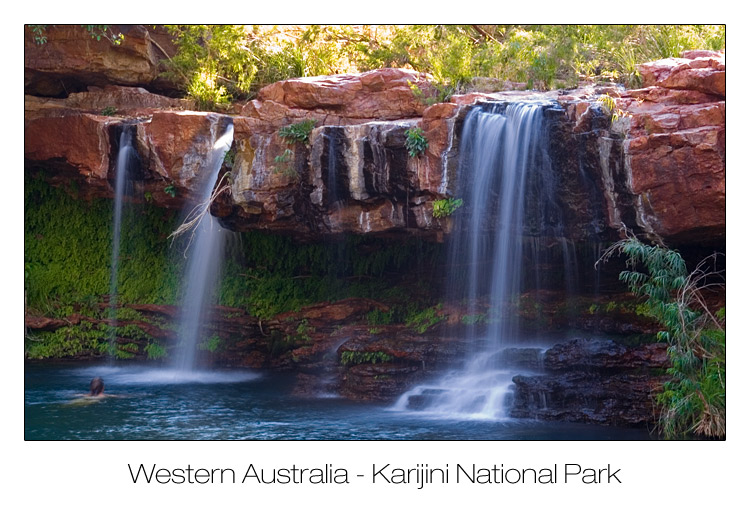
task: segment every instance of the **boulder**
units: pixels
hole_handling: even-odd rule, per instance
[[[711,244],[721,244],[725,238],[726,215],[725,184],[726,151],[725,74],[723,53],[688,53],[682,58],[667,59],[645,64],[641,67],[645,88],[625,92],[617,102],[627,119],[623,145],[624,161],[639,211],[638,225],[648,233],[671,244],[693,243],[699,240]]]
[[[664,372],[669,365],[665,344],[651,344],[635,347],[627,347],[609,340],[604,341],[580,339],[575,339],[554,346],[546,351],[543,359],[544,373],[531,376],[519,375],[514,377],[514,400],[510,414],[514,417],[594,423],[610,425],[643,425],[655,421],[652,397],[665,381]]]
[[[211,153],[215,140],[231,121],[229,117],[214,113],[207,113],[188,111],[173,112],[167,111],[160,111],[153,114],[149,123],[138,124],[137,137],[137,146],[144,162],[149,170],[168,184],[174,185],[180,197],[201,200],[199,188],[205,173],[209,173]]]
[[[112,25],[112,33],[122,33],[124,37],[119,45],[105,38],[96,39],[81,25],[48,25],[45,30],[47,41],[41,45],[36,42],[30,27],[26,25],[24,43],[25,79],[24,83],[27,94],[45,96],[64,97],[73,92],[82,91],[88,86],[105,86],[110,84],[130,86],[149,86],[164,90],[174,89],[160,77],[160,61],[167,57],[162,50],[165,46],[155,44],[148,29],[142,25]]]
[[[24,151],[27,166],[42,165],[50,171],[64,170],[81,175],[91,183],[97,181],[106,181],[110,162],[110,138],[108,128],[115,121],[108,117],[71,111],[66,111],[64,116],[55,116],[56,112],[49,116],[40,116],[25,119]]]
[[[712,95],[724,97],[726,90],[725,56],[723,52],[694,51],[684,53],[682,57],[663,59],[639,65],[638,70],[642,78],[643,86],[647,87],[654,86],[668,89],[689,90],[698,91]]]
[[[385,68],[362,73],[299,78],[286,80],[270,84],[259,91],[257,100],[262,103],[269,101],[295,109],[329,112],[344,117],[367,119],[390,120],[417,117],[421,115],[425,108],[412,91],[411,84],[427,86],[427,77],[423,74],[408,70]]]

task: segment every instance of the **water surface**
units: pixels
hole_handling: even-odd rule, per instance
[[[613,428],[592,425],[553,423],[525,420],[502,420],[462,419],[393,410],[391,405],[355,402],[336,397],[309,398],[293,395],[294,374],[232,370],[182,373],[151,366],[139,365],[105,366],[28,363],[25,372],[25,439],[30,440],[382,440],[626,440],[649,439],[647,429]],[[80,394],[86,394],[90,378],[100,375],[105,381],[107,397],[93,402],[81,402]]]

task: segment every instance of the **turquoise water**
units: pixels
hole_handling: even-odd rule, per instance
[[[292,395],[295,375],[236,370],[182,373],[141,365],[116,366],[43,364],[29,363],[25,370],[25,440],[476,440],[637,440],[650,439],[647,429],[613,428],[590,425],[519,420],[503,421],[440,418],[396,411],[389,405],[356,402],[336,397],[311,398]],[[92,402],[79,395],[87,393],[90,379],[100,375],[104,380],[108,397]]]

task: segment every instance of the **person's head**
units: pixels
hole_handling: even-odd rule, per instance
[[[96,377],[91,380],[90,385],[90,393],[92,396],[96,396],[101,395],[104,389],[104,385],[103,381],[100,377]]]

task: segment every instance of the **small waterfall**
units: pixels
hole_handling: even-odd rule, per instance
[[[196,367],[196,351],[199,344],[205,336],[203,327],[209,315],[210,306],[214,301],[214,295],[221,267],[225,238],[227,231],[221,228],[218,221],[206,211],[192,233],[187,251],[187,268],[183,278],[183,293],[178,335],[179,339],[172,365],[175,370],[183,373],[194,371]],[[208,207],[226,152],[230,149],[233,139],[233,127],[231,120],[225,131],[221,135],[214,134],[218,130],[217,123],[212,127],[213,147],[208,157],[200,190],[201,194],[198,206]],[[196,206],[192,206],[191,212],[195,213]]]
[[[336,145],[337,141],[337,131],[330,130],[327,136],[328,142],[327,154],[328,152],[327,169],[327,181],[326,186],[327,190],[328,204],[332,208],[339,199],[339,195],[337,185],[338,180],[336,163],[337,163]]]
[[[120,250],[122,219],[124,198],[132,194],[132,180],[130,170],[137,162],[137,155],[133,147],[133,141],[135,126],[126,125],[122,129],[119,140],[119,149],[115,174],[112,253],[110,275],[109,306],[109,344],[108,348],[110,359],[114,359],[116,352],[116,329],[115,325],[117,318],[116,314],[118,299],[118,272],[120,256]]]
[[[395,409],[413,409],[441,416],[498,419],[504,418],[512,395],[512,378],[519,370],[518,364],[507,360],[504,349],[526,345],[521,339],[517,312],[524,279],[538,288],[547,280],[536,272],[544,258],[541,241],[556,241],[560,246],[565,265],[574,263],[574,252],[569,249],[562,235],[560,215],[555,214],[555,186],[547,152],[543,121],[545,105],[529,103],[493,103],[475,107],[466,117],[461,141],[458,196],[464,200],[464,207],[455,213],[455,228],[451,236],[448,281],[449,295],[456,304],[464,302],[469,315],[486,316],[487,325],[467,324],[463,338],[474,346],[472,356],[462,370],[452,371],[434,384],[421,385],[404,394],[396,403]],[[534,223],[535,216],[540,237],[524,238],[525,228]]]

